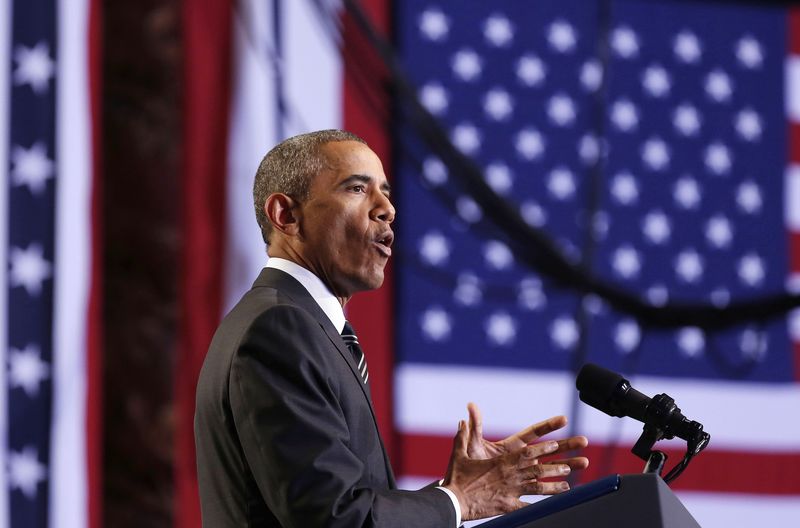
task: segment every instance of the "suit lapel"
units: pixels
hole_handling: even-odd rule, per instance
[[[341,336],[325,313],[301,283],[287,273],[274,268],[264,268],[254,283],[252,288],[261,287],[270,287],[281,291],[314,317],[320,325],[339,354],[349,367],[353,376],[355,377],[368,404],[377,436],[380,442],[384,458],[388,479],[392,488],[396,487],[394,475],[379,430],[369,388],[363,381],[352,353],[345,344]]]

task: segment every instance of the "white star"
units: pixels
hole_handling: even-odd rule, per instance
[[[520,155],[526,160],[531,161],[540,158],[544,151],[545,147],[545,143],[544,138],[540,132],[533,128],[526,128],[517,133],[515,140],[515,148]]]
[[[502,15],[498,14],[493,14],[484,22],[484,36],[488,43],[496,47],[507,47],[513,38],[514,34],[514,29],[509,19]]]
[[[446,183],[448,179],[448,174],[446,166],[437,158],[432,156],[424,159],[422,169],[424,178],[429,184],[435,187],[440,186]]]
[[[41,360],[41,355],[39,347],[30,343],[22,350],[11,348],[9,354],[9,383],[10,387],[22,387],[28,396],[32,398],[37,396],[39,391],[39,383],[49,375],[49,369],[46,363]]]
[[[743,37],[737,42],[735,53],[737,58],[742,65],[749,69],[754,69],[759,68],[762,64],[764,59],[763,54],[763,49],[760,43],[750,35]]]
[[[761,361],[765,358],[768,350],[768,334],[765,332],[760,332],[751,328],[747,328],[739,335],[739,346],[743,357],[750,360]]]
[[[577,42],[577,37],[576,32],[573,26],[564,20],[557,20],[549,25],[547,39],[551,47],[556,51],[562,53],[570,52],[574,50]]]
[[[545,306],[547,301],[546,296],[542,288],[542,283],[538,278],[532,277],[528,277],[523,279],[520,283],[519,291],[517,300],[519,305],[524,309],[531,311],[539,310]]]
[[[649,302],[654,306],[662,306],[666,304],[669,298],[668,290],[664,285],[660,284],[656,284],[647,289],[645,294]]]
[[[465,154],[470,155],[477,153],[481,146],[481,135],[478,129],[470,123],[462,123],[455,126],[452,131],[452,140],[454,144],[459,150]]]
[[[476,80],[480,75],[482,71],[482,62],[477,53],[469,49],[462,49],[455,54],[451,62],[452,69],[457,77],[463,81],[468,82]]]
[[[419,28],[422,34],[429,40],[438,42],[444,40],[448,35],[450,24],[448,17],[440,10],[436,9],[427,9],[419,16]]]
[[[20,85],[29,84],[36,94],[41,94],[47,91],[49,87],[49,82],[54,73],[55,65],[50,56],[49,45],[43,41],[38,43],[32,49],[25,46],[17,46],[14,53],[14,58],[18,65],[13,75],[15,84]]]
[[[538,203],[531,201],[524,201],[521,206],[521,214],[526,223],[534,227],[541,227],[547,222],[547,214],[543,208]]]
[[[431,231],[423,236],[419,244],[419,250],[422,260],[429,265],[438,266],[444,265],[449,259],[450,253],[450,243],[448,239],[438,231]]]
[[[38,457],[38,453],[34,447],[25,447],[22,452],[10,451],[9,454],[8,471],[9,485],[10,489],[18,489],[24,494],[27,499],[32,500],[36,498],[38,484],[45,480],[46,472],[46,467],[39,462]]]
[[[605,310],[606,306],[601,298],[594,294],[588,294],[583,297],[582,302],[583,307],[585,311],[594,316],[602,314]]]
[[[601,240],[605,238],[610,228],[610,216],[604,211],[596,211],[592,218],[591,225],[596,238],[596,239]]]
[[[507,346],[513,344],[516,336],[516,323],[512,317],[507,313],[503,312],[496,312],[489,316],[485,324],[485,329],[489,342],[494,345],[501,346]]]
[[[687,327],[678,331],[676,338],[678,346],[685,357],[693,358],[701,356],[705,345],[705,338],[703,333],[699,328],[693,327]]]
[[[661,171],[668,168],[670,160],[670,152],[666,143],[657,136],[646,141],[643,145],[641,152],[642,159],[645,165],[652,170],[657,171]]]
[[[508,270],[514,263],[514,257],[508,246],[501,242],[496,240],[490,240],[483,245],[483,254],[486,264],[490,269],[497,270]]]
[[[695,107],[688,103],[684,103],[677,107],[673,115],[673,125],[679,133],[685,136],[693,136],[697,134],[701,126],[701,118],[699,113]]]
[[[576,322],[570,316],[562,316],[555,319],[550,326],[550,338],[558,347],[565,350],[570,349],[577,343],[579,336],[579,331]]]
[[[45,188],[47,180],[53,177],[54,171],[54,164],[47,156],[45,143],[41,142],[36,142],[29,150],[19,146],[14,146],[11,153],[11,159],[13,167],[11,171],[12,181],[14,185],[26,185],[33,195],[39,195]]]
[[[478,204],[471,198],[467,196],[461,196],[456,201],[456,209],[460,218],[466,222],[471,224],[480,221],[482,217],[482,210]]]
[[[637,181],[635,177],[628,172],[619,172],[611,180],[610,190],[613,197],[617,202],[623,205],[632,205],[638,200],[639,192]]]
[[[738,186],[736,197],[737,205],[742,211],[748,214],[755,214],[761,211],[762,205],[762,198],[760,188],[754,181],[745,181]]]
[[[659,245],[668,241],[671,235],[671,227],[669,219],[666,214],[659,210],[649,212],[643,219],[642,224],[642,229],[645,236],[651,243]]]
[[[43,249],[41,245],[37,243],[31,243],[27,249],[23,250],[17,247],[12,247],[10,256],[11,266],[10,279],[11,287],[24,286],[29,296],[37,296],[41,291],[43,281],[51,277],[52,271],[52,267],[50,263],[43,258]]]
[[[438,83],[428,83],[420,89],[420,99],[423,105],[433,114],[440,115],[447,110],[449,103],[448,93],[444,87]]]
[[[517,63],[516,70],[517,76],[522,83],[530,87],[536,86],[542,83],[546,77],[547,71],[546,65],[542,62],[540,58],[532,54],[528,54],[520,58]]]
[[[641,338],[641,334],[639,326],[634,320],[629,319],[621,321],[617,324],[615,330],[614,341],[618,348],[624,353],[630,353],[639,345]]]
[[[678,276],[685,282],[690,283],[694,283],[698,281],[702,278],[704,265],[702,257],[695,251],[691,249],[687,249],[680,253],[675,260],[675,270]]]
[[[597,91],[601,85],[603,77],[603,69],[599,62],[595,60],[588,60],[582,65],[580,73],[580,82],[584,89],[590,92]]]
[[[572,172],[565,167],[556,167],[548,175],[547,187],[549,192],[555,197],[560,200],[570,199],[576,191],[576,185],[575,178]]]
[[[737,273],[741,281],[746,285],[752,287],[760,285],[764,280],[766,271],[763,259],[755,253],[750,253],[740,258],[738,265]]]
[[[495,162],[488,165],[485,171],[485,178],[488,185],[497,193],[503,195],[507,194],[511,190],[513,183],[513,177],[510,168],[505,164],[501,162]]]
[[[513,110],[513,101],[510,95],[504,89],[496,88],[491,90],[485,95],[483,104],[484,112],[492,119],[496,121],[506,121],[510,116]]]
[[[443,308],[436,306],[432,306],[421,315],[420,322],[421,327],[424,334],[430,340],[439,342],[444,341],[449,339],[452,329],[452,318]]]
[[[684,30],[675,37],[673,44],[673,50],[677,58],[684,63],[691,64],[698,62],[702,54],[702,50],[700,42],[696,35],[688,30]]]
[[[684,176],[676,181],[673,192],[673,198],[680,207],[684,209],[694,209],[699,205],[701,198],[701,190],[697,181],[689,176]]]
[[[616,249],[612,255],[612,267],[617,275],[625,279],[631,279],[637,277],[641,269],[641,260],[639,252],[631,246],[625,245]]]
[[[558,94],[551,97],[547,104],[547,112],[550,119],[553,123],[559,126],[567,126],[572,124],[576,117],[576,113],[575,104],[571,98],[564,94]]]
[[[736,115],[735,122],[735,127],[740,137],[745,140],[751,142],[759,140],[762,134],[763,128],[761,119],[758,113],[752,109],[746,108],[741,111]]]
[[[611,115],[610,118],[615,127],[622,132],[630,132],[637,128],[639,120],[638,109],[629,99],[620,99],[613,103],[610,110]]]
[[[730,300],[730,293],[727,289],[723,288],[718,288],[711,292],[710,297],[713,304],[718,307],[722,308],[728,305]]]
[[[639,51],[639,43],[637,34],[628,26],[622,26],[613,30],[611,36],[611,47],[618,56],[624,59],[630,59],[636,57]]]
[[[596,136],[590,132],[581,137],[578,146],[578,152],[582,162],[586,165],[591,165],[598,161],[600,153],[600,145]]]
[[[704,162],[708,170],[715,175],[719,175],[726,174],[730,171],[732,163],[732,155],[729,149],[723,144],[719,142],[716,142],[711,144],[705,149]]]
[[[706,224],[705,235],[709,243],[716,248],[724,248],[729,246],[733,237],[732,226],[729,220],[723,215],[719,214],[710,218]]]
[[[671,88],[671,80],[669,75],[663,67],[657,64],[655,64],[648,67],[644,72],[642,76],[642,83],[646,92],[651,96],[658,98],[662,98],[668,95]]]
[[[458,276],[457,285],[454,291],[453,295],[456,302],[464,306],[476,306],[481,303],[483,294],[480,279],[472,273],[463,273]]]
[[[705,82],[705,89],[708,95],[716,102],[726,102],[731,98],[733,91],[733,82],[726,72],[717,69],[707,74]]]

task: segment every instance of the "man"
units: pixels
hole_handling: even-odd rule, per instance
[[[440,485],[414,491],[397,491],[392,471],[379,435],[370,399],[368,369],[351,327],[346,322],[342,308],[354,293],[380,287],[393,242],[391,226],[395,213],[381,162],[359,137],[342,131],[328,130],[292,137],[267,153],[258,170],[254,187],[255,212],[268,248],[269,262],[250,290],[223,321],[212,342],[198,384],[195,429],[202,514],[205,527],[376,527],[455,528],[460,522],[510,511],[524,505],[518,498],[525,494],[553,494],[568,488],[563,476],[589,463],[579,456],[545,463],[538,458],[586,446],[586,438],[575,437],[557,442],[540,442],[538,438],[565,425],[565,417],[550,418],[498,443],[482,439],[480,414],[474,405],[469,406],[469,423],[459,422],[448,471]]]

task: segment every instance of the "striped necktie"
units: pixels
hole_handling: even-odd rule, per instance
[[[360,346],[356,333],[350,323],[347,320],[341,335],[345,343],[355,359],[362,381],[366,384],[369,378],[369,373],[367,367],[365,356]]]

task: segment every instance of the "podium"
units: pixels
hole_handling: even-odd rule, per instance
[[[553,496],[482,524],[480,528],[573,528],[577,527],[606,528],[701,528],[698,524],[662,479],[655,473],[619,476],[614,475],[577,487],[567,492]]]

